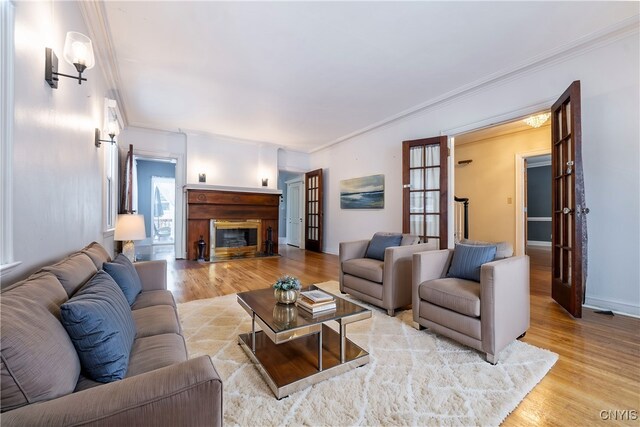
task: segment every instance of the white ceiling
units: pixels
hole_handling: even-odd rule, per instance
[[[104,3],[106,21],[117,63],[121,95],[130,125],[167,130],[191,130],[279,144],[294,149],[309,151],[390,118],[455,89],[524,63],[528,60],[615,24],[638,13],[637,2],[236,2],[124,2],[108,1]]]
[[[521,120],[513,121],[499,124],[485,128],[458,135],[455,135],[455,145],[457,146],[465,144],[515,133],[532,130],[533,128]],[[548,119],[541,127],[549,132],[549,140],[551,137],[550,129],[551,123],[551,119]]]

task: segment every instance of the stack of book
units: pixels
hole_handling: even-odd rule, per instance
[[[334,297],[331,295],[319,290],[301,292],[296,304],[302,309],[312,314],[326,313],[336,309],[336,303]]]

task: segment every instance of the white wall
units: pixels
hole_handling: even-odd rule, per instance
[[[397,231],[401,230],[401,153],[403,140],[440,135],[445,130],[459,128],[528,107],[560,96],[573,80],[580,80],[582,87],[582,127],[583,157],[587,204],[591,211],[588,217],[589,237],[589,276],[587,284],[587,303],[629,313],[640,314],[640,272],[638,268],[640,232],[638,215],[640,186],[639,164],[640,128],[639,39],[637,29],[633,33],[558,59],[427,109],[417,114],[312,154],[311,168],[326,168],[325,252],[337,253],[339,241],[365,238],[380,230]],[[385,174],[385,209],[381,211],[351,211],[339,209],[339,180],[378,173]]]
[[[59,72],[75,75],[75,68],[64,61],[62,54],[66,31],[75,31],[88,34],[77,4],[73,2],[46,1],[42,2],[15,2],[15,112],[13,158],[13,233],[14,259],[23,263],[1,279],[4,285],[23,277],[38,268],[81,248],[94,240],[103,243],[102,217],[104,149],[95,147],[93,141],[94,127],[102,128],[104,99],[107,89],[99,63],[83,75],[89,80],[79,86],[77,81],[61,77],[58,89],[52,89],[44,80],[45,47],[53,48],[59,59]]]
[[[262,187],[261,178],[268,178],[268,188],[277,189],[278,147],[272,144],[253,142],[205,134],[187,133],[187,184],[198,184],[198,174],[206,173],[207,180],[206,184],[213,185],[242,187],[255,188]]]

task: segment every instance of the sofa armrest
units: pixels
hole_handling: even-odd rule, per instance
[[[136,269],[142,283],[142,291],[161,290],[167,290],[167,264],[165,260],[158,260],[156,261],[145,261],[133,263]]]
[[[107,384],[102,385],[45,402],[33,404],[2,414],[2,426],[75,425],[108,426],[146,426],[169,425],[194,426],[221,426],[223,414],[222,409],[222,382],[208,355]]]
[[[453,249],[444,249],[417,253],[413,254],[412,271],[412,294],[413,316],[416,323],[419,316],[419,287],[423,282],[440,278],[445,276],[449,267],[453,253]]]
[[[386,306],[396,307],[400,305],[407,305],[411,303],[412,287],[412,257],[414,253],[434,250],[436,247],[431,243],[425,243],[402,246],[389,247],[385,249],[384,260],[383,295],[383,300]]]
[[[525,255],[507,258],[483,264],[481,268],[481,288],[480,292],[482,328],[481,333],[483,350],[491,355],[495,355],[529,328],[530,316],[529,269],[529,257]]]

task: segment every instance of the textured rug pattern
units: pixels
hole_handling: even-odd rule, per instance
[[[438,425],[498,425],[545,375],[557,360],[557,354],[517,341],[511,344],[501,353],[500,362],[494,366],[487,363],[481,353],[425,330],[419,331],[412,327],[411,310],[402,311],[394,319],[375,307],[371,319],[350,324],[347,328],[347,336],[370,353],[372,362],[364,366],[315,385],[278,401],[237,342],[237,336],[251,329],[250,318],[237,302],[235,294],[222,297],[179,304],[178,308],[190,356],[210,355],[223,381],[224,393],[224,423],[228,425],[257,426],[312,425]],[[328,291],[338,295],[337,281],[317,285]]]

